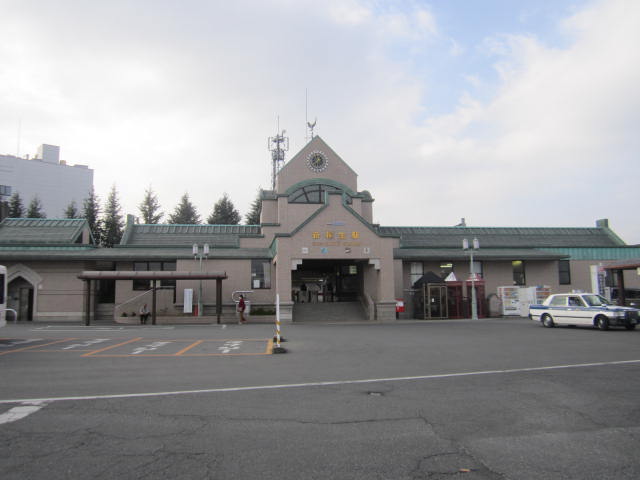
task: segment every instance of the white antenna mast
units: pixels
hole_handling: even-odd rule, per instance
[[[276,186],[276,178],[277,174],[284,164],[285,153],[289,148],[289,138],[285,136],[286,130],[282,130],[280,134],[279,123],[279,118],[278,116],[277,125],[277,131],[276,136],[268,138],[268,148],[271,152],[272,162],[272,190],[275,190]]]
[[[17,137],[17,148],[16,157],[20,157],[21,137],[21,120],[20,118],[18,122]]]

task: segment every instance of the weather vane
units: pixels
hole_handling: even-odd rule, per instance
[[[315,127],[317,122],[317,118],[315,118],[313,122],[314,123],[308,122],[307,121],[307,126],[310,131],[310,139],[313,139],[314,137],[314,129]]]

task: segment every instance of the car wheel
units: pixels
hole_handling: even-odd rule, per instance
[[[596,327],[601,330],[608,330],[609,328],[609,322],[607,317],[601,315],[596,318]]]
[[[555,326],[555,324],[551,316],[547,314],[544,314],[542,317],[542,325],[548,328],[551,328]]]
[[[636,328],[636,324],[629,324],[625,325],[625,327],[627,330],[634,330]]]

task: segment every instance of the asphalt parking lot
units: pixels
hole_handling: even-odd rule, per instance
[[[0,468],[3,478],[252,478],[415,479],[430,478],[501,479],[635,479],[640,477],[640,331],[564,328],[545,329],[525,319],[484,319],[386,324],[282,325],[288,354],[269,355],[274,329],[270,325],[153,327],[50,325],[10,325],[0,331]]]

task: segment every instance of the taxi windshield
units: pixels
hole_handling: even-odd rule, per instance
[[[582,297],[587,304],[587,305],[592,306],[603,306],[610,305],[610,302],[605,298],[599,295],[585,295]]]

